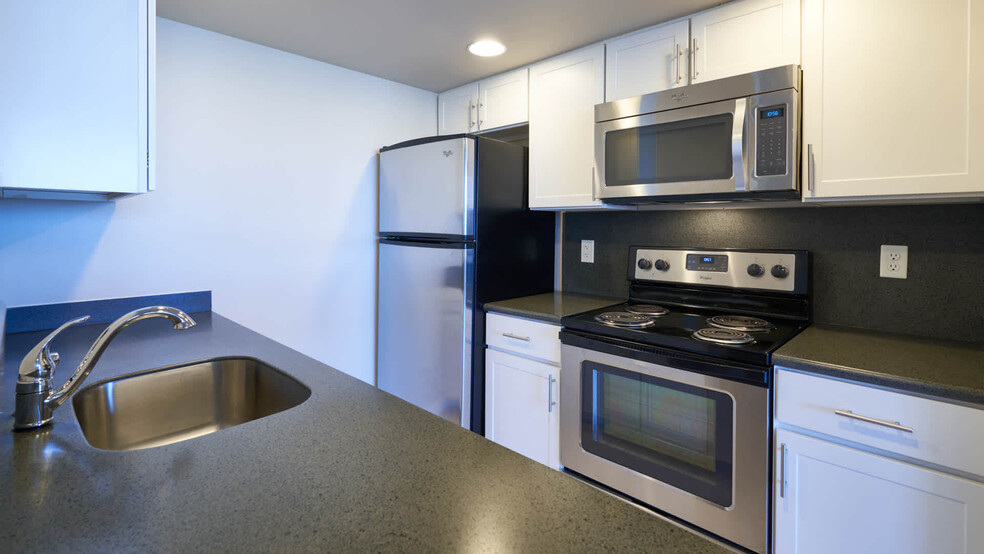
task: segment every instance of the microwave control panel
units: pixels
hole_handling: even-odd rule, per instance
[[[758,109],[756,137],[756,169],[755,174],[759,176],[786,175],[787,129],[788,125],[787,110],[785,105],[778,106],[762,107]]]

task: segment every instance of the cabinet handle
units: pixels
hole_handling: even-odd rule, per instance
[[[697,67],[697,55],[698,47],[696,37],[692,41],[692,47],[691,51],[692,59],[692,80],[696,81],[698,76]]]
[[[808,151],[807,155],[808,159],[807,161],[808,165],[808,191],[813,192],[814,188],[815,174],[815,166],[813,149],[812,144],[808,144]]]
[[[480,102],[479,102],[477,110],[478,124],[480,128],[483,123],[484,123],[483,117],[484,117],[482,113],[484,108],[484,103]]]
[[[510,333],[502,333],[503,336],[509,338],[515,339],[527,342],[530,342],[530,337],[517,335]]]
[[[892,422],[890,421],[877,419],[853,413],[851,410],[836,410],[833,412],[837,415],[874,424],[909,433],[915,432],[912,428],[901,425],[899,421]]]
[[[676,44],[676,82],[679,83],[681,82],[681,66],[680,68],[681,63],[682,49],[680,44]]]
[[[475,121],[472,116],[473,112],[477,110],[475,104],[471,103],[470,102],[469,109],[469,126],[470,128],[475,127]]]
[[[786,452],[786,448],[784,443],[782,443],[780,449],[780,498],[785,498],[786,476],[785,468]]]
[[[557,380],[550,374],[548,381],[548,413],[552,412],[552,408],[556,403],[553,398],[553,394],[554,384]]]

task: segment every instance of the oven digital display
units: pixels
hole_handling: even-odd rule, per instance
[[[728,255],[723,255],[686,254],[686,269],[692,271],[728,272]]]

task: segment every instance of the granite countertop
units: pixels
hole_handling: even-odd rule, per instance
[[[624,299],[561,292],[556,291],[536,295],[488,303],[484,306],[487,311],[528,318],[560,325],[561,317],[624,302]]]
[[[772,358],[775,365],[938,398],[944,400],[984,405],[984,347],[970,343],[926,339],[904,335],[825,325],[812,325],[776,351]]]
[[[282,369],[312,389],[311,398],[295,408],[219,432],[170,445],[135,451],[102,451],[86,444],[70,401],[54,412],[54,424],[38,431],[11,432],[14,385],[20,359],[46,332],[8,334],[5,368],[0,380],[0,491],[0,552],[137,551],[191,552],[204,551],[564,551],[728,552],[725,548],[568,476],[532,461],[213,313],[193,313],[199,325],[187,331],[173,331],[167,320],[147,320],[125,329],[107,350],[87,380],[91,383],[125,373],[218,356],[254,356]],[[105,325],[68,328],[53,344],[63,360],[56,386],[62,381]]]

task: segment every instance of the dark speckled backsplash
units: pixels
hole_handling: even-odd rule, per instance
[[[814,318],[816,322],[938,338],[972,341],[984,345],[984,204],[876,207],[821,207],[714,210],[565,213],[563,221],[563,291],[624,297],[628,295],[627,258],[629,245],[719,248],[805,249],[813,254]],[[909,246],[908,280],[879,278],[879,253],[881,244],[900,244]],[[581,239],[595,240],[595,264],[580,263],[578,259]]]

